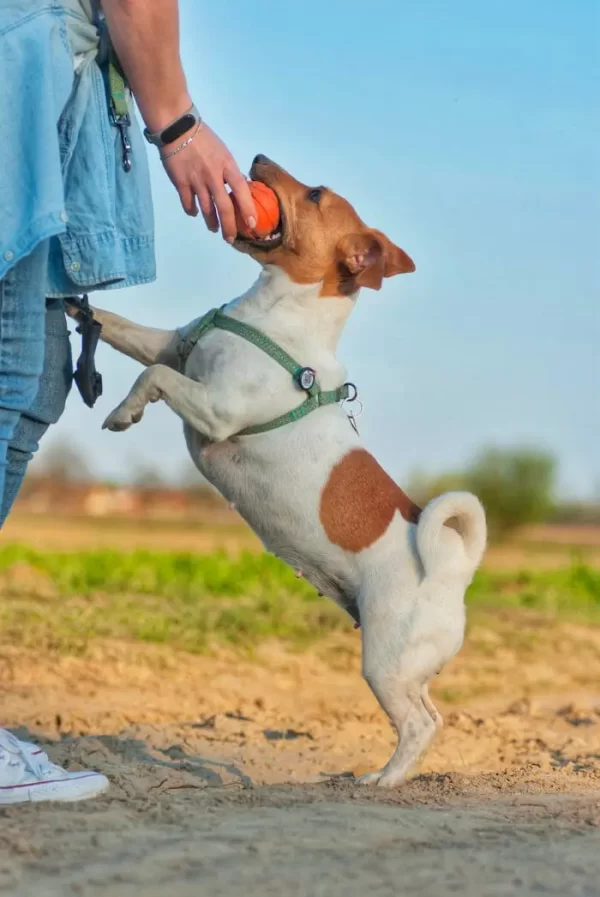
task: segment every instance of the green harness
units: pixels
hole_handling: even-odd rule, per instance
[[[321,389],[314,370],[300,365],[283,349],[265,334],[254,327],[225,315],[220,309],[213,309],[204,316],[181,344],[179,353],[182,363],[186,362],[192,349],[207,332],[216,328],[235,334],[260,349],[287,371],[292,377],[295,384],[307,394],[305,401],[294,409],[266,423],[248,427],[235,435],[239,436],[258,435],[278,428],[299,420],[320,407],[347,401],[354,401],[358,394],[353,383],[346,383],[334,390],[325,391]]]

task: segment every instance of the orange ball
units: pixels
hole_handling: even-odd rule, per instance
[[[232,193],[231,197],[234,205],[236,217],[236,222],[239,234],[249,238],[256,237],[266,237],[275,231],[279,225],[280,217],[279,201],[274,191],[262,182],[250,181],[248,185],[256,208],[256,225],[253,230],[248,227],[242,216],[237,202]]]

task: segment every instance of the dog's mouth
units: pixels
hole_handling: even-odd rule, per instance
[[[250,237],[242,234],[238,234],[235,242],[240,245],[251,249],[263,252],[269,252],[282,246],[284,241],[286,223],[282,204],[276,189],[272,185],[267,183],[266,179],[260,176],[253,166],[249,173],[249,177],[253,180],[264,184],[274,191],[277,197],[279,205],[279,221],[275,229],[268,235],[257,237]]]
[[[263,237],[247,237],[239,234],[236,238],[236,243],[240,244],[253,249],[269,252],[282,246],[283,242],[283,230],[281,220],[280,223],[275,231],[268,235]]]

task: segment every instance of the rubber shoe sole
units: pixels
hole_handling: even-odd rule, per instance
[[[56,801],[61,802],[75,802],[93,798],[105,792],[109,786],[108,778],[99,773],[91,771],[67,773],[64,777],[39,781],[31,781],[17,785],[0,787],[0,805],[5,805],[30,802]]]

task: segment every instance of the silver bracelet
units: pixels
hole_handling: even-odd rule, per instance
[[[200,122],[193,133],[188,138],[175,148],[169,152],[160,155],[161,161],[163,162],[179,153],[192,143],[203,126],[203,122]]]

